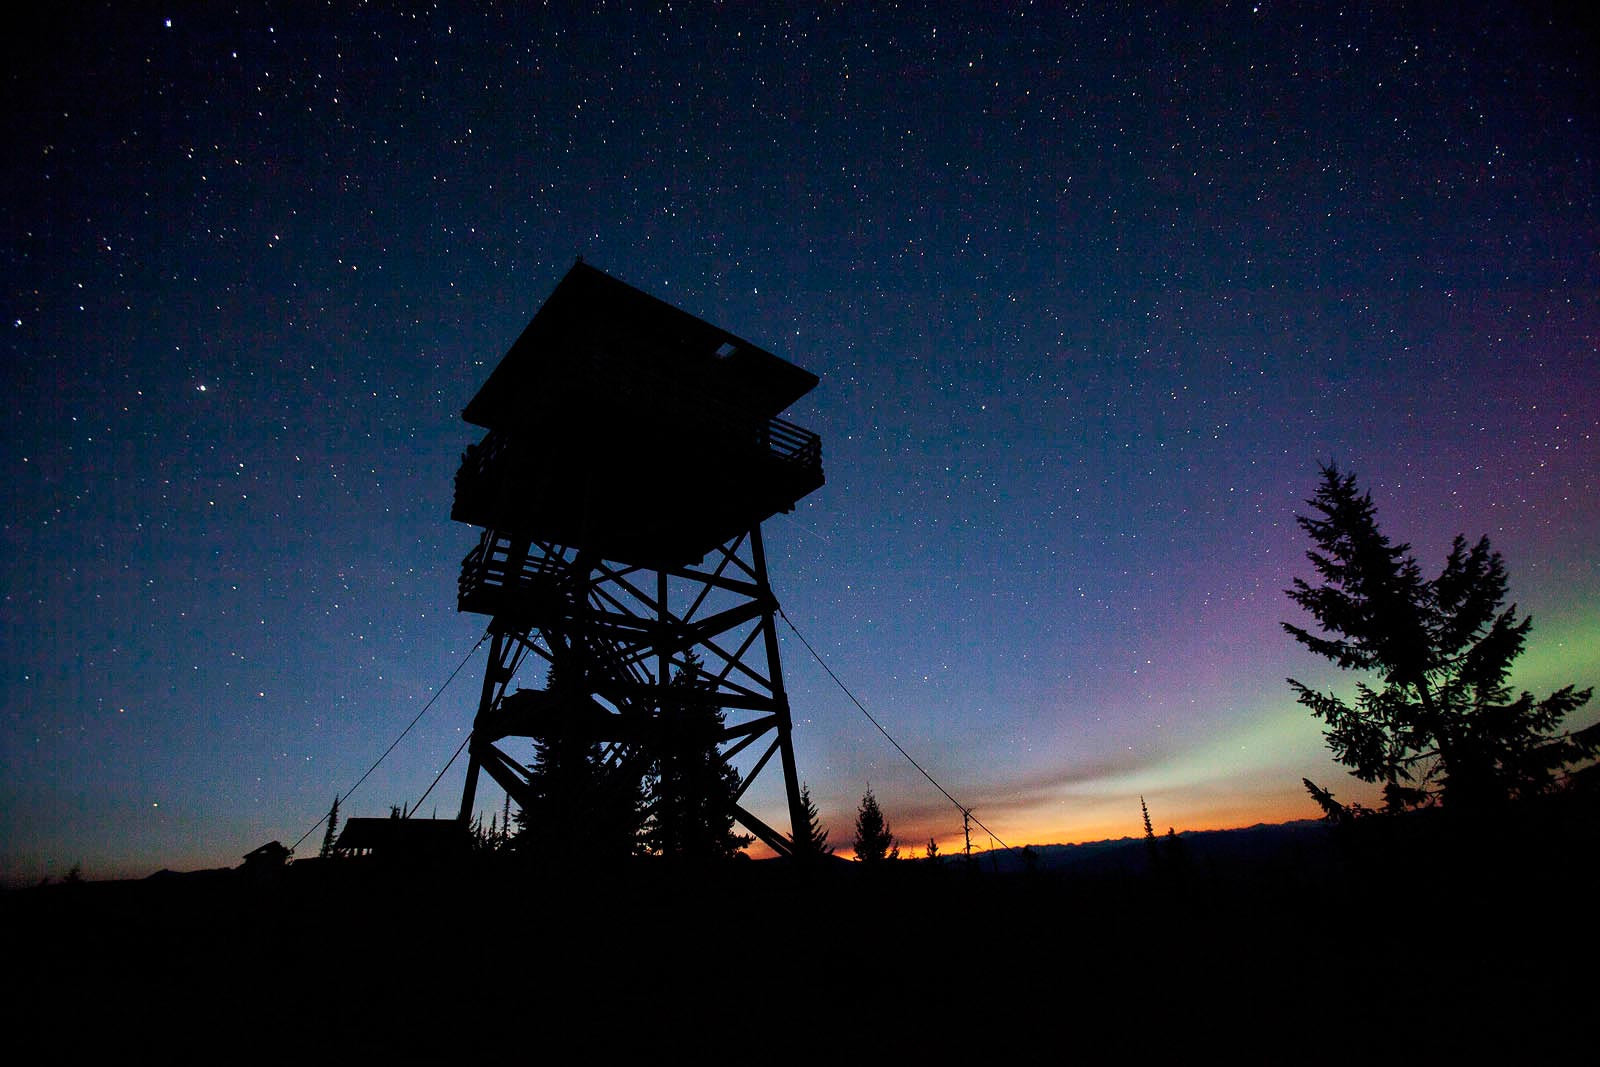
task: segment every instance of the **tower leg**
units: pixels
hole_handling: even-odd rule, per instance
[[[486,772],[516,797],[521,766],[497,745],[502,737],[548,737],[560,732],[609,746],[609,759],[641,770],[648,766],[664,736],[661,717],[686,697],[723,715],[717,742],[720,758],[730,762],[744,752],[754,757],[732,800],[734,818],[778,855],[789,855],[806,826],[793,745],[791,713],[782,675],[777,631],[778,603],[771,589],[759,525],[733,538],[694,564],[651,567],[618,563],[550,543],[491,540],[464,562],[463,587],[496,613],[490,628],[492,641],[472,740],[460,819],[472,819],[478,775]],[[775,755],[782,770],[789,834],[766,824],[739,801]],[[561,676],[559,700],[526,701],[506,691],[521,659],[530,652],[547,661]],[[703,688],[669,697],[672,674],[691,654],[702,664]]]
[[[763,633],[771,691],[775,705],[774,715],[790,820],[790,841],[797,840],[803,826],[807,825],[807,817],[801,799],[792,740],[792,723],[790,707],[784,685],[777,636],[777,601],[771,590],[761,532],[758,525],[751,532],[751,552],[763,609]]]
[[[515,670],[516,652],[521,642],[497,625],[492,628],[488,663],[486,667],[477,715],[479,719],[494,707]],[[479,754],[475,720],[474,735],[468,744],[469,759],[458,821],[464,826],[470,824],[475,803],[475,794],[482,761]]]
[[[477,754],[470,752],[471,743],[469,740],[469,757],[462,799],[457,820],[463,827],[469,827],[475,800],[475,793],[480,771],[480,762]]]

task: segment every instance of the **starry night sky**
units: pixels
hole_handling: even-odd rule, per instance
[[[1199,829],[1315,815],[1302,774],[1360,799],[1283,681],[1350,685],[1281,632],[1290,577],[1310,574],[1294,517],[1330,458],[1371,488],[1386,530],[1436,571],[1453,534],[1490,535],[1536,628],[1514,682],[1531,689],[1600,682],[1597,341],[1600,337],[1600,62],[1576,15],[1537,3],[1466,15],[1444,5],[1336,10],[1281,4],[910,7],[709,5],[501,11],[249,4],[56,6],[15,23],[4,46],[3,370],[0,876],[30,882],[80,863],[91,877],[227,864],[267,839],[295,840],[416,715],[477,641],[486,620],[454,612],[456,571],[476,532],[449,519],[452,472],[475,432],[458,413],[576,257],[785,357],[823,381],[788,417],[822,434],[829,484],[765,528],[774,584],[790,618],[902,744],[1012,845],[1137,834],[1142,793],[1159,828]],[[904,844],[958,844],[960,815],[908,767],[785,630],[799,765],[839,842],[869,784]],[[482,651],[344,810],[372,816],[417,799],[465,736],[481,675]],[[452,814],[461,794],[459,761],[422,808]]]

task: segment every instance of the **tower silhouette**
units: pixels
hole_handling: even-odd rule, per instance
[[[507,738],[559,737],[601,745],[604,758],[625,773],[640,773],[673,729],[670,717],[693,702],[724,712],[716,747],[725,762],[748,750],[755,758],[739,784],[732,815],[777,854],[791,854],[794,832],[807,822],[800,798],[776,629],[778,605],[769,583],[760,523],[824,484],[819,437],[777,416],[817,384],[815,375],[580,262],[568,272],[462,414],[488,433],[466,451],[456,477],[452,518],[483,528],[478,544],[462,561],[457,610],[490,616],[490,651],[470,743],[460,820],[470,820],[480,771],[486,772],[524,808],[531,806],[529,771],[504,751]],[[776,755],[781,769],[790,825],[786,835],[746,810],[744,794]],[[509,689],[517,669],[531,656],[553,666],[551,689]],[[700,661],[701,686],[666,688],[691,657]]]

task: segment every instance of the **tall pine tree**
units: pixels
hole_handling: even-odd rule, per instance
[[[656,757],[647,779],[647,811],[644,838],[650,851],[666,856],[697,861],[715,861],[732,857],[754,839],[734,831],[734,804],[740,781],[738,770],[724,759],[719,749],[726,715],[710,698],[711,682],[702,675],[698,658],[691,650],[669,684],[657,721]]]
[[[326,858],[334,856],[338,830],[339,814],[339,798],[336,794],[327,817],[327,824],[319,852],[319,857]]]
[[[513,817],[520,826],[513,847],[522,852],[535,852],[577,863],[610,862],[635,854],[641,847],[642,797],[638,780],[604,758],[602,747],[583,726],[588,694],[565,684],[563,673],[552,668],[545,687],[554,698],[546,707],[546,723],[534,737],[536,757],[529,774],[529,801]]]
[[[1146,803],[1145,799],[1141,794],[1140,801],[1146,851],[1152,869],[1158,866],[1161,858],[1156,837]]]
[[[1515,605],[1501,608],[1509,585],[1503,560],[1484,537],[1472,546],[1457,535],[1438,578],[1425,579],[1407,544],[1393,544],[1379,529],[1371,496],[1357,490],[1355,478],[1329,465],[1309,505],[1314,513],[1296,518],[1315,546],[1307,554],[1321,582],[1315,586],[1297,577],[1287,595],[1316,621],[1321,634],[1284,622],[1284,629],[1303,645],[1344,669],[1373,672],[1377,687],[1359,681],[1354,703],[1288,679],[1300,702],[1326,724],[1325,736],[1337,759],[1364,781],[1383,783],[1386,806],[1393,810],[1438,799],[1450,806],[1476,806],[1547,790],[1563,768],[1600,750],[1600,732],[1592,727],[1575,735],[1557,732],[1565,716],[1588,701],[1592,692],[1569,685],[1538,701],[1527,691],[1515,696],[1507,681],[1513,660],[1522,652],[1532,620],[1518,617]]]

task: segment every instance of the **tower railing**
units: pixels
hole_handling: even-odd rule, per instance
[[[779,458],[808,469],[813,468],[820,469],[821,463],[820,435],[778,417],[767,420],[763,441],[769,452]]]
[[[523,553],[513,561],[510,538],[487,529],[478,543],[463,559],[458,582],[458,609],[481,614],[495,614],[503,597],[519,598],[544,592],[555,593],[562,571],[544,555]]]
[[[822,464],[820,435],[781,418],[773,417],[766,420],[755,435],[755,443],[769,456],[802,473],[820,474]],[[455,489],[458,501],[463,490],[474,488],[493,475],[506,456],[516,449],[516,437],[508,431],[495,429],[489,431],[481,441],[466,448],[455,478]],[[729,426],[724,430],[710,434],[732,448],[739,448],[751,442],[749,431],[741,432],[737,426]],[[663,445],[671,447],[673,440],[672,431],[662,430],[657,436]]]

